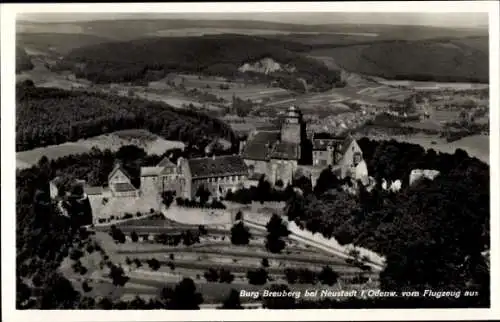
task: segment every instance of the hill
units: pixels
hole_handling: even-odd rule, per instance
[[[19,21],[17,28],[19,33],[39,32],[52,33],[58,33],[62,30],[68,33],[92,35],[122,41],[136,39],[154,35],[160,35],[167,30],[179,32],[183,29],[198,29],[202,31],[206,29],[222,29],[221,33],[230,33],[229,29],[242,31],[247,30],[254,32],[260,31],[264,34],[269,34],[270,31],[283,35],[291,33],[327,33],[330,37],[339,38],[348,35],[359,37],[366,36],[367,33],[374,34],[378,40],[385,39],[398,40],[396,39],[411,40],[441,37],[455,37],[476,36],[486,33],[480,29],[455,28],[453,29],[437,27],[409,25],[409,26],[394,25],[339,23],[342,19],[344,14],[340,13],[337,23],[311,25],[252,20],[243,20],[246,19],[237,20],[176,19],[160,17],[156,19],[113,19],[105,20],[44,23],[25,21]],[[317,38],[306,35],[310,39]],[[366,41],[372,37],[365,37]]]
[[[225,138],[233,142],[234,135],[227,125],[204,114],[188,110],[177,110],[164,103],[134,99],[112,95],[91,93],[80,91],[69,91],[52,88],[37,88],[27,81],[16,86],[16,151],[24,151],[39,147],[83,139],[120,130],[141,128],[145,129],[166,139],[186,142],[199,147],[203,147],[217,137]]]
[[[391,79],[406,79],[426,81],[459,82],[489,82],[489,68],[488,37],[469,37],[471,38],[453,39],[442,38],[438,39],[410,41],[394,41],[374,42],[369,44],[338,46],[331,48],[312,49],[311,55],[322,57],[332,57],[337,64],[348,71]]]
[[[196,37],[170,38],[150,38],[124,42],[116,42],[93,45],[72,50],[64,59],[59,68],[73,70],[78,77],[86,78],[97,83],[145,81],[159,80],[172,72],[192,73],[232,78],[245,76],[261,78],[269,81],[276,80],[283,87],[296,90],[303,89],[302,78],[314,90],[320,91],[330,89],[340,81],[340,72],[331,71],[323,63],[311,58],[306,57],[304,53],[310,50],[310,46],[290,42],[274,40],[259,37],[229,34]],[[240,72],[239,68],[246,63],[254,63],[264,58],[270,58],[283,65],[293,66],[293,72],[281,71],[267,74]]]
[[[53,32],[43,33],[37,32],[39,33],[16,33],[16,44],[21,47],[25,48],[27,50],[38,54],[47,55],[56,55],[58,56],[63,55],[76,48],[110,41],[109,39],[95,35],[78,33],[59,33]]]
[[[29,70],[33,69],[34,65],[33,65],[29,56],[24,49],[20,47],[16,47],[16,73],[23,72],[21,71]]]

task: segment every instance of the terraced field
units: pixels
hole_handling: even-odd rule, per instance
[[[200,242],[190,246],[181,245],[173,246],[156,243],[153,237],[158,234],[178,234],[189,229],[195,233],[200,229],[197,225],[179,223],[168,219],[150,217],[148,218],[136,218],[114,225],[128,237],[125,243],[115,243],[108,234],[111,225],[99,225],[95,227],[96,237],[105,248],[108,255],[113,262],[122,266],[130,279],[125,286],[114,290],[105,274],[94,273],[92,284],[96,290],[92,292],[111,291],[116,298],[130,296],[134,294],[147,298],[160,294],[162,288],[166,286],[172,287],[184,277],[190,277],[195,281],[197,288],[203,295],[205,304],[221,303],[228,295],[231,289],[262,290],[274,283],[287,283],[285,276],[285,268],[308,269],[318,272],[325,266],[329,266],[340,275],[339,282],[333,286],[321,285],[322,289],[336,290],[363,287],[351,283],[351,279],[361,273],[360,269],[348,263],[343,259],[290,239],[286,239],[287,246],[281,254],[269,253],[265,247],[265,231],[250,228],[252,239],[248,245],[236,246],[231,244],[229,229],[206,227],[206,234],[200,235]],[[246,275],[247,271],[262,268],[262,258],[268,259],[268,265],[265,269],[268,274],[268,282],[262,286],[249,284]],[[234,278],[232,283],[213,282],[207,281],[203,274],[210,269],[223,269],[231,272]],[[317,280],[314,284],[290,284],[289,289],[302,291],[320,285]],[[371,284],[376,285],[378,278],[376,273],[364,273],[371,278]],[[161,267],[154,269],[147,262],[154,257]],[[139,236],[139,240],[133,243],[129,236],[134,230]],[[255,298],[248,297],[240,299],[245,303],[259,301]],[[142,266],[137,266],[136,261],[141,261]]]

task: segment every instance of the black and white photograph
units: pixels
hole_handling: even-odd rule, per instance
[[[492,227],[493,179],[489,165],[498,166],[498,117],[498,89],[498,71],[490,72],[492,58],[498,69],[498,50],[493,55],[490,30],[492,3],[484,2],[483,10],[455,11],[450,4],[440,12],[420,10],[414,5],[406,11],[376,10],[306,10],[260,11],[257,3],[254,11],[212,11],[216,3],[200,3],[198,10],[186,2],[184,11],[164,9],[133,11],[71,11],[45,9],[17,11],[12,49],[15,61],[2,58],[2,87],[8,83],[3,64],[11,64],[11,100],[7,108],[2,88],[2,178],[10,181],[2,181],[2,234],[12,231],[2,251],[11,248],[12,269],[10,298],[16,311],[61,310],[198,310],[204,311],[247,310],[259,311],[319,309],[432,309],[492,309],[492,234],[498,234],[498,220]]]

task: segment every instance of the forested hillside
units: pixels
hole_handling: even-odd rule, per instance
[[[328,45],[321,45],[316,47],[311,54],[317,56],[333,58],[338,65],[349,71],[392,79],[405,79],[421,81],[460,82],[489,82],[489,65],[488,36],[459,39],[439,39],[408,41],[386,41],[344,46],[333,46],[327,49]]]
[[[381,275],[381,285],[384,290],[413,290],[436,289],[459,290],[478,290],[480,295],[474,305],[485,305],[489,297],[489,263],[481,254],[490,249],[490,214],[489,169],[487,165],[459,150],[454,154],[437,154],[432,150],[426,152],[417,145],[392,141],[380,142],[363,139],[359,141],[367,161],[370,174],[379,179],[403,179],[403,189],[393,194],[378,187],[370,192],[362,189],[356,197],[340,189],[341,184],[328,171],[322,172],[314,192],[291,199],[287,207],[288,218],[308,230],[320,233],[327,237],[334,237],[342,244],[356,244],[386,256],[386,266]],[[414,168],[439,170],[441,174],[433,181],[423,180],[409,187],[407,178]],[[435,307],[440,306],[437,300],[433,298]],[[450,300],[442,298],[441,305]]]
[[[178,140],[202,147],[216,137],[221,137],[233,141],[234,135],[229,127],[224,123],[205,114],[187,110],[177,110],[164,103],[129,98],[111,95],[68,91],[51,88],[36,88],[29,81],[17,85],[16,90],[16,150],[20,151],[32,149],[38,147],[67,142],[125,129],[144,128],[167,139]]]
[[[340,73],[329,70],[323,63],[307,57],[301,53],[312,49],[308,46],[295,43],[249,36],[226,34],[226,35],[174,38],[153,38],[143,39],[126,42],[115,42],[83,47],[71,51],[58,66],[62,69],[69,68],[73,70],[78,77],[86,78],[97,83],[120,82],[128,82],[161,79],[171,72],[204,74],[229,77],[242,76],[238,68],[248,62],[254,62],[263,58],[271,58],[281,64],[287,64],[295,67],[295,72],[277,72],[266,75],[255,74],[251,76],[280,81],[286,87],[301,77],[310,85],[312,90],[326,90],[340,83]]]
[[[110,40],[108,39],[94,35],[65,33],[42,33],[39,32],[35,33],[18,33],[16,36],[16,41],[17,45],[40,53],[60,55],[65,54],[71,50],[79,47],[101,43],[108,41]]]

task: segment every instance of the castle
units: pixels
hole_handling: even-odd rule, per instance
[[[287,111],[283,120],[280,130],[271,131],[267,130],[255,131],[251,133],[246,141],[240,144],[240,154],[249,170],[249,176],[255,178],[264,175],[271,184],[276,185],[278,182],[284,186],[291,183],[296,175],[304,175],[310,177],[313,185],[322,170],[329,166],[340,177],[350,177],[365,182],[368,178],[368,171],[360,148],[355,139],[350,134],[343,137],[335,137],[325,134],[313,134],[311,139],[312,147],[308,148],[307,143],[308,141],[306,127],[301,111],[293,105]]]
[[[364,182],[368,180],[368,171],[360,148],[353,136],[333,137],[326,134],[313,134],[311,139],[307,138],[306,125],[299,109],[293,106],[287,110],[280,129],[275,131],[261,130],[250,133],[246,141],[240,143],[240,154],[236,155],[217,156],[185,159],[181,157],[174,163],[166,157],[154,167],[140,167],[140,188],[132,185],[132,178],[121,165],[117,164],[108,176],[108,188],[84,187],[84,192],[93,198],[131,199],[158,198],[165,191],[175,191],[176,196],[189,199],[195,199],[201,186],[209,191],[212,197],[224,197],[227,193],[256,183],[262,176],[273,185],[284,187],[292,183],[295,177],[304,176],[311,178],[313,187],[321,171],[328,167],[341,178],[349,177]],[[57,194],[56,190],[51,193]]]

